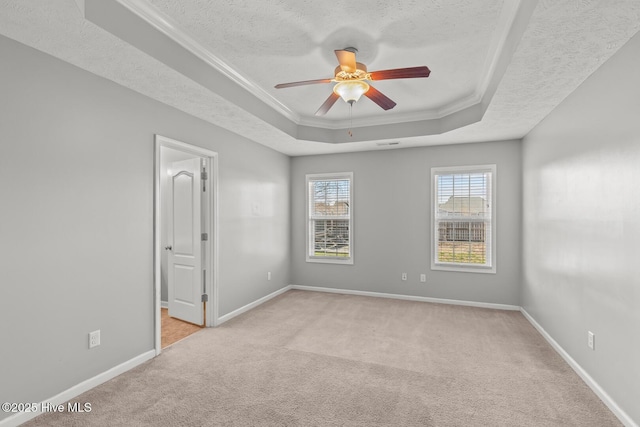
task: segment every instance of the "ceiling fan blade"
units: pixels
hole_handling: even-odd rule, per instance
[[[281,88],[285,88],[298,86],[315,84],[322,83],[329,83],[333,80],[331,79],[319,79],[315,80],[311,80],[285,83],[275,85],[275,88],[279,89]]]
[[[350,51],[344,50],[335,50],[334,52],[338,60],[341,69],[345,72],[350,73],[354,73],[357,67],[356,64],[356,57],[355,53]]]
[[[417,67],[402,68],[370,72],[371,80],[403,79],[404,78],[422,78],[430,76],[430,69],[426,66],[419,66]]]
[[[396,103],[385,95],[383,94],[372,86],[370,86],[368,91],[363,94],[366,96],[385,110],[393,109],[396,105]]]
[[[334,104],[340,97],[336,94],[332,92],[331,94],[316,112],[315,115],[318,116],[325,115]]]

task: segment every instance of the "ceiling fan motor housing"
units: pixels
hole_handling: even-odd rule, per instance
[[[334,71],[335,79],[337,81],[362,80],[366,79],[370,79],[370,75],[367,71],[366,65],[356,61],[356,70],[352,73],[343,70],[340,66],[336,67]]]

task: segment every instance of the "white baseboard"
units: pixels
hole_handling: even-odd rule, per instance
[[[435,303],[457,305],[485,308],[504,310],[519,311],[521,306],[503,304],[491,303],[468,301],[415,296],[373,292],[367,291],[348,290],[342,289],[310,286],[294,285],[290,285],[290,288],[299,290],[323,292],[374,297],[396,299],[414,301]]]
[[[522,306],[520,310],[523,315],[532,325],[549,343],[556,351],[582,379],[603,402],[626,427],[639,427],[624,410],[622,410],[617,404],[601,387],[544,329]]]
[[[160,302],[161,308],[167,308],[168,310],[169,304],[168,306],[168,301],[162,301]]]
[[[282,294],[287,291],[291,289],[291,284],[278,290],[255,301],[237,309],[227,314],[222,316],[217,319],[216,326],[218,326],[223,323],[258,306],[277,296]]]
[[[38,409],[41,409],[43,404],[60,405],[101,384],[155,357],[155,350],[151,350],[125,362],[80,383],[38,404]],[[24,412],[13,415],[0,421],[0,427],[14,427],[26,422],[43,413],[39,410],[35,412]]]

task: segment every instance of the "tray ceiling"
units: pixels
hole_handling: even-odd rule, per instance
[[[588,1],[466,0],[443,1],[367,2],[336,1],[329,3],[295,0],[209,2],[201,0],[32,0],[28,2],[0,0],[0,33],[165,103],[289,155],[300,155],[521,138],[640,29],[640,3],[633,0]],[[373,70],[427,65],[432,71],[430,78],[373,82],[375,87],[398,103],[394,110],[384,111],[364,96],[353,106],[351,119],[348,105],[340,100],[322,119],[313,114],[331,92],[331,83],[275,90],[276,83],[332,77],[337,63],[333,50],[350,46],[358,48],[357,59]]]

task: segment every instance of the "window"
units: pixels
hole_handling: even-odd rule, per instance
[[[432,168],[433,205],[432,240],[433,245],[432,260],[432,269],[459,271],[470,271],[495,273],[495,183],[496,165],[491,165],[443,168]]]
[[[353,173],[340,173],[338,174],[315,174],[306,176],[307,186],[307,262],[315,262],[353,264],[353,230],[352,189]]]

